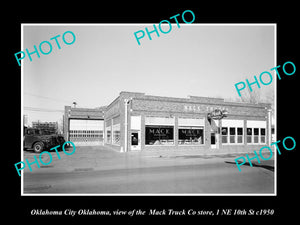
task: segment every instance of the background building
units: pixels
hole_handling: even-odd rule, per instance
[[[57,133],[58,125],[58,123],[56,122],[42,122],[38,121],[36,122],[32,122],[32,128],[38,129],[42,129],[44,132],[48,132],[50,134]]]

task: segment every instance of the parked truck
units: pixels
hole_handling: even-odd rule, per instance
[[[61,146],[63,145],[65,141],[63,136],[59,134],[53,133],[49,133],[49,131],[45,130],[32,128],[28,128],[24,127],[24,149],[33,149],[34,152],[39,153],[45,150],[49,150],[51,148],[59,145]]]

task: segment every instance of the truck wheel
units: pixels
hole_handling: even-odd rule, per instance
[[[33,145],[33,149],[35,153],[41,153],[42,152],[44,148],[44,144],[41,142],[37,142]]]

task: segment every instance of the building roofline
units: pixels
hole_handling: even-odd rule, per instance
[[[138,96],[132,96],[133,100],[134,99],[146,100],[161,101],[184,102],[192,104],[201,104],[222,105],[227,105],[245,107],[255,107],[260,108],[265,107],[270,108],[271,104],[269,103],[256,103],[258,104],[243,102],[236,102],[226,101],[222,98],[207,97],[195,96],[188,96],[189,98],[169,97],[158,96],[152,95],[145,95],[144,93],[126,92],[124,93],[129,94],[138,94]],[[216,100],[215,102],[212,100]]]
[[[69,107],[73,110],[71,111],[88,111],[92,112],[105,111],[107,107],[105,106],[103,106],[95,108],[87,108],[79,107],[81,108],[76,107],[76,108],[70,106],[66,106],[64,107]]]

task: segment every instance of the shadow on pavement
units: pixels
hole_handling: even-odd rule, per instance
[[[170,157],[179,158],[185,158],[183,159],[196,158],[208,159],[217,158],[232,158],[237,156],[239,154],[210,154],[206,155],[188,155],[176,156],[172,156]]]
[[[252,166],[255,167],[260,167],[271,171],[274,172],[274,166],[267,165],[263,165],[252,163]],[[237,164],[234,162],[228,161],[224,161],[225,163],[232,164]],[[244,164],[242,165],[246,165],[250,166],[251,165],[247,162]]]

